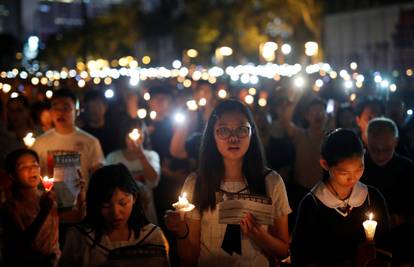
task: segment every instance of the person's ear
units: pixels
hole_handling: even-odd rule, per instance
[[[319,162],[320,162],[321,167],[326,171],[329,171],[329,166],[326,161],[327,160],[325,160],[321,158]]]
[[[395,137],[394,140],[393,144],[394,146],[394,150],[395,150],[399,142],[399,138],[397,137]]]

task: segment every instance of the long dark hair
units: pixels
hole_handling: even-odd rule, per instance
[[[261,142],[259,136],[258,131],[251,112],[248,107],[238,100],[232,99],[221,101],[214,109],[208,121],[202,137],[199,159],[200,159],[198,174],[195,185],[194,202],[199,208],[201,212],[209,208],[215,209],[216,205],[216,201],[215,192],[219,189],[221,182],[224,178],[224,163],[223,158],[217,148],[214,135],[214,127],[218,119],[224,114],[235,112],[244,115],[250,124],[252,132],[249,147],[244,157],[243,162],[242,170],[247,180],[250,192],[254,194],[266,195],[265,180],[266,165]]]
[[[339,128],[334,130],[327,134],[321,145],[321,156],[326,162],[329,167],[334,166],[346,159],[355,156],[363,156],[364,150],[362,143],[358,136],[351,130]],[[329,174],[325,171],[323,177],[324,182],[329,178]]]
[[[91,228],[95,231],[95,238],[94,245],[100,243],[104,231],[105,223],[101,213],[101,208],[104,203],[109,201],[117,188],[124,192],[134,195],[135,199],[131,214],[128,220],[128,224],[129,228],[135,231],[136,235],[139,235],[141,228],[149,223],[144,214],[140,201],[140,190],[125,165],[120,163],[118,164],[104,166],[93,173],[90,179],[86,197],[87,209],[87,213],[85,218],[83,224]]]

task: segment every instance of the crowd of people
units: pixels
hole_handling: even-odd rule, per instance
[[[221,100],[217,95],[218,88],[205,81],[198,81],[191,89],[175,90],[168,81],[150,85],[138,91],[118,89],[120,97],[115,101],[108,101],[101,90],[90,88],[82,95],[69,88],[55,90],[51,99],[38,100],[23,94],[8,99],[0,105],[4,118],[0,123],[0,263],[8,266],[300,266],[414,266],[414,211],[412,190],[414,183],[414,125],[412,119],[406,117],[403,100],[397,98],[383,99],[367,96],[354,101],[336,101],[332,109],[315,91],[293,96],[289,88],[269,91],[266,108],[243,103],[243,90]],[[221,223],[220,207],[227,199],[247,198],[251,201],[268,205],[272,217],[269,223],[261,224],[253,212],[245,212],[237,223]],[[184,191],[196,208],[183,216],[171,206]],[[363,224],[370,212],[378,223],[374,240],[367,240]],[[36,138],[33,145],[24,144],[23,137],[31,131]],[[46,176],[54,178],[52,190],[43,183]],[[191,98],[199,107],[190,110],[185,103]],[[182,113],[181,121],[174,120],[177,111]],[[147,111],[147,116],[138,116],[137,110]]]

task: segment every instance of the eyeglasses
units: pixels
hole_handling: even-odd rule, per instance
[[[34,164],[30,165],[25,165],[17,167],[17,171],[22,172],[31,171],[32,169],[36,169],[40,168],[39,164]]]
[[[251,127],[247,126],[240,126],[234,129],[231,129],[227,127],[221,127],[216,129],[216,135],[221,139],[227,139],[231,137],[231,136],[235,136],[239,138],[244,138],[250,135],[251,133]]]

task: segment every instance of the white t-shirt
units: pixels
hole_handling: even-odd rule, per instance
[[[210,210],[203,212],[202,217],[197,209],[194,210],[186,215],[189,219],[201,220],[200,253],[199,261],[197,266],[204,266],[208,267],[215,266],[228,266],[255,267],[270,266],[266,257],[262,252],[260,248],[255,245],[249,238],[242,236],[242,256],[235,253],[232,256],[225,252],[221,247],[227,224],[218,224],[218,208],[214,210]],[[272,207],[273,217],[276,219],[289,214],[291,211],[288,201],[285,185],[280,175],[273,171],[266,176],[266,186],[267,196],[272,199]],[[196,179],[196,174],[191,174],[187,179],[184,184],[182,191],[187,193],[189,201],[192,202]],[[246,187],[245,182],[225,182],[220,185],[222,189],[229,192],[237,192]],[[268,226],[261,226],[267,230]]]
[[[154,189],[158,184],[160,177],[161,172],[160,159],[158,153],[154,151],[150,150],[144,150],[144,153],[150,164],[155,170],[159,178],[154,181],[147,181],[144,176],[143,185],[143,196],[141,197],[145,203],[142,203],[144,210],[146,216],[150,222],[154,224],[158,224],[157,216],[154,202],[152,189]],[[140,160],[136,159],[137,160],[130,161],[126,159],[121,149],[110,153],[106,158],[106,165],[122,163],[128,168],[135,180],[141,180],[143,179],[139,176],[143,176],[143,167]]]
[[[75,228],[70,228],[67,233],[62,255],[60,261],[59,266],[68,266],[93,267],[108,264],[108,266],[154,266],[152,263],[159,263],[156,266],[165,267],[169,266],[168,254],[169,246],[167,241],[161,229],[153,224],[148,224],[141,229],[139,236],[135,236],[134,231],[132,231],[128,241],[111,241],[107,235],[103,235],[100,243],[93,246],[95,238],[95,233],[89,229]],[[112,251],[123,247],[130,247],[123,252],[117,253],[111,259]],[[162,255],[155,255],[158,251]],[[142,248],[147,252],[142,252]],[[155,252],[151,256],[151,251]],[[113,265],[116,261],[117,265]],[[140,253],[143,255],[138,255]]]
[[[106,158],[106,163],[107,165],[111,164],[122,163],[126,166],[135,179],[135,175],[139,175],[143,173],[143,168],[140,160],[137,159],[132,161],[127,160],[123,154],[122,150],[117,150],[108,154]],[[144,153],[150,164],[155,170],[158,176],[158,179],[154,181],[149,181],[145,180],[145,184],[152,189],[158,185],[159,179],[161,172],[160,159],[158,153],[152,150],[144,150]]]
[[[104,156],[98,139],[78,128],[76,128],[71,134],[60,134],[54,129],[49,130],[37,138],[32,148],[37,152],[40,158],[40,164],[42,172],[42,175],[56,176],[57,175],[54,171],[55,163],[53,159],[53,155],[77,155],[80,160],[80,171],[87,186],[92,169],[104,164]],[[71,195],[65,192],[61,194],[57,191],[59,207],[67,207],[72,205],[68,204],[76,199],[76,194],[71,190]],[[58,183],[56,183],[56,191],[60,188]],[[68,186],[73,188],[73,185]],[[74,176],[77,176],[75,172]],[[77,177],[73,177],[75,180]]]

